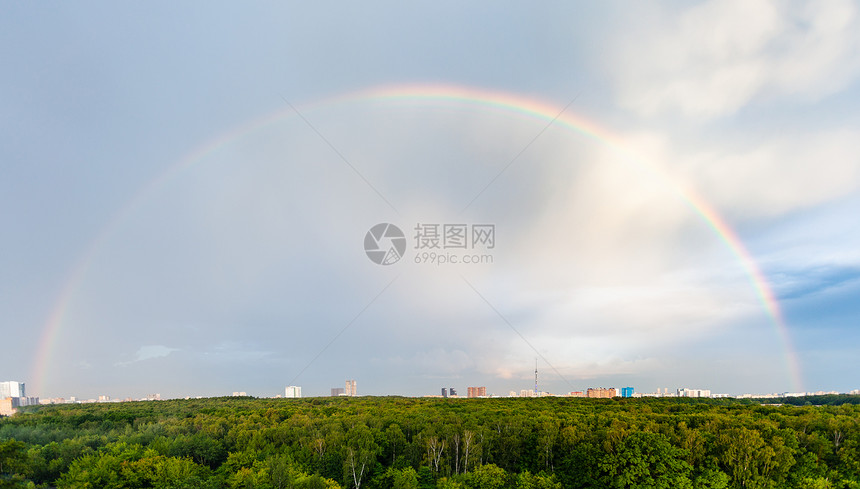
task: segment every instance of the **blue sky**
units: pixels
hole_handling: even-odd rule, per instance
[[[857,323],[860,316],[860,137],[860,8],[850,1],[819,4],[758,1],[689,2],[490,4],[439,2],[425,6],[377,2],[347,5],[98,3],[10,6],[0,21],[0,149],[0,332],[3,338],[0,378],[27,382],[31,394],[50,397],[219,395],[236,391],[275,396],[292,381],[307,395],[321,395],[355,377],[361,393],[419,395],[481,384],[497,395],[530,387],[537,356],[544,391],[563,392],[591,387],[632,385],[642,392],[686,386],[730,393],[796,391],[777,330],[734,252],[665,182],[678,182],[710,204],[738,234],[779,299],[807,391],[860,389]],[[540,102],[612,132],[661,178],[644,178],[609,147],[579,133],[513,112],[452,102],[343,97],[382,86],[463,86]],[[496,224],[492,264],[415,264],[415,224]],[[362,248],[366,231],[382,221],[403,227],[410,244],[402,261],[386,267],[370,262]],[[44,362],[37,357],[45,329],[60,306],[64,306]]]

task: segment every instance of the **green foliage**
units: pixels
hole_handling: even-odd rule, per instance
[[[456,481],[443,477],[437,483],[435,487],[438,489],[464,489],[467,487],[463,483]]]
[[[418,478],[417,473],[412,467],[408,467],[400,470],[396,469],[394,469],[392,489],[418,489]]]
[[[728,487],[730,480],[728,475],[717,469],[707,469],[695,478],[693,486],[699,489],[724,489]]]
[[[506,486],[507,480],[507,475],[505,470],[493,464],[488,464],[479,467],[473,472],[466,477],[467,487],[478,489],[499,489]]]
[[[718,436],[719,456],[719,461],[736,484],[746,488],[769,487],[775,482],[781,481],[785,472],[794,464],[794,460],[784,445],[782,438],[775,436],[771,437],[770,444],[766,442],[760,431],[742,427],[727,429]]]
[[[372,487],[381,487],[397,489],[415,489],[419,488],[419,479],[418,474],[412,467],[408,467],[401,469],[389,467],[384,473],[374,479],[372,483]]]
[[[27,445],[22,442],[14,440],[0,441],[0,476],[17,474],[23,472],[25,468],[27,453]]]
[[[833,489],[834,487],[833,483],[829,479],[822,477],[815,478],[807,478],[803,479],[799,488],[804,489]]]
[[[663,489],[678,488],[691,488],[692,484],[689,478],[692,468],[684,459],[688,452],[671,445],[666,436],[658,433],[642,432],[633,432],[618,442],[598,465],[604,474],[603,480],[606,487],[621,488]]]
[[[799,487],[860,489],[860,407],[853,398],[826,396],[805,401],[821,406],[762,405],[749,400],[713,399],[591,399],[557,398],[460,400],[454,399],[364,398],[268,399],[232,398],[32,407],[13,417],[0,419],[0,487],[119,488],[357,488],[361,489],[508,488],[538,489],[622,487],[627,488],[695,487],[709,489]]]
[[[178,489],[207,487],[206,481],[210,478],[209,470],[188,459],[166,457],[150,449],[145,449],[138,445],[128,445],[121,443],[107,447],[105,451],[84,456],[74,461],[66,472],[57,480],[57,488],[137,488]]]
[[[202,433],[198,433],[191,435],[180,435],[172,439],[166,448],[167,455],[178,457],[186,457],[191,459],[196,463],[214,468],[220,466],[226,459],[227,453],[223,446],[222,442],[215,438],[206,435]]]
[[[543,474],[534,475],[527,471],[526,471],[519,474],[516,479],[516,489],[562,489],[561,483],[556,481],[554,475],[547,476]]]

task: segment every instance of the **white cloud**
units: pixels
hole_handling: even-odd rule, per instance
[[[666,176],[662,181],[664,194],[667,187],[678,184],[699,195],[713,207],[734,222],[777,217],[842,198],[860,190],[860,141],[857,128],[843,126],[835,128],[819,128],[771,134],[760,132],[750,135],[716,138],[705,136],[679,141],[665,134],[648,131],[629,135],[630,149],[655,169],[655,173]]]
[[[175,351],[179,351],[178,349],[169,347],[162,345],[144,345],[139,348],[135,354],[133,360],[117,363],[118,366],[124,366],[143,361],[165,357]]]
[[[837,199],[860,189],[860,142],[856,130],[842,129],[814,133],[798,134],[793,137],[782,136],[761,142],[752,147],[728,151],[715,148],[687,157],[687,172],[700,190],[720,208],[737,216],[752,218],[776,216]]]
[[[609,69],[623,105],[646,115],[676,111],[687,116],[704,119],[730,115],[758,97],[788,96],[813,101],[842,89],[860,74],[860,17],[855,3],[850,1],[806,2],[759,0],[711,0],[677,12],[664,12],[645,31],[632,29],[633,36],[622,36],[616,42],[616,55],[609,59]]]

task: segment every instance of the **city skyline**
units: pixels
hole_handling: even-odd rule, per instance
[[[646,2],[642,3],[466,5],[452,1],[416,6],[353,3],[335,12],[316,5],[187,5],[117,6],[16,4],[0,20],[4,69],[0,178],[0,378],[22,379],[30,396],[83,398],[230,394],[286,395],[285,386],[303,386],[303,396],[325,395],[356,378],[362,395],[440,393],[440,388],[485,386],[490,394],[533,389],[535,366],[541,392],[568,392],[603,386],[691,387],[726,393],[826,391],[848,392],[859,387],[860,226],[860,6],[852,2]]]
[[[472,398],[529,397],[542,397],[546,396],[565,397],[720,397],[746,398],[789,397],[837,394],[860,395],[860,388],[841,391],[819,389],[799,392],[771,390],[752,392],[731,391],[727,392],[717,392],[707,388],[691,388],[689,384],[673,387],[658,387],[653,390],[647,387],[633,387],[626,384],[610,385],[584,384],[581,389],[573,391],[536,391],[532,389],[508,390],[503,386],[500,391],[488,390],[486,386],[469,386],[465,388],[454,386],[442,388],[442,394],[430,392],[376,392],[359,395],[375,397],[397,396],[419,398],[432,397],[468,399]],[[281,389],[282,393],[237,391],[205,394],[191,392],[170,396],[149,393],[144,396],[139,393],[120,395],[104,393],[91,397],[71,395],[59,396],[27,396],[24,392],[25,382],[15,381],[0,382],[0,400],[18,394],[34,404],[41,399],[43,404],[53,403],[54,399],[64,402],[116,402],[144,400],[178,399],[235,396],[248,396],[262,398],[338,397],[351,395],[346,393],[345,388],[331,388],[329,393],[324,393],[325,389],[319,389],[313,386],[303,394],[303,386],[291,385]],[[356,380],[347,380],[345,385],[355,384]],[[466,393],[461,396],[456,389],[461,389]],[[17,385],[19,390],[15,390],[14,385]]]

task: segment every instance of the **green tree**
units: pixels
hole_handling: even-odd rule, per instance
[[[487,464],[479,467],[465,476],[465,480],[468,486],[475,489],[499,489],[506,486],[507,480],[507,475],[505,470],[493,464]]]
[[[403,450],[407,442],[406,437],[398,424],[395,423],[388,426],[385,431],[385,435],[386,453],[390,459],[391,466],[396,466],[397,455],[402,455],[401,450]]]
[[[803,479],[798,487],[801,489],[833,489],[834,487],[833,483],[825,477],[817,477],[815,478],[809,478]]]
[[[58,488],[143,488],[166,489],[195,488],[205,487],[210,475],[208,468],[195,464],[192,460],[167,457],[152,450],[145,450],[138,446],[117,445],[102,453],[87,455],[73,462],[67,472],[61,476],[57,482]]]
[[[719,459],[721,464],[731,476],[734,484],[744,488],[758,488],[771,486],[773,481],[780,481],[782,477],[794,463],[794,459],[790,454],[781,437],[773,436],[767,443],[759,431],[742,427],[725,430],[721,433],[718,440],[721,450]]]
[[[694,487],[698,489],[725,489],[728,487],[730,480],[728,475],[717,469],[712,468],[704,471],[694,479]]]
[[[242,467],[228,477],[226,482],[231,489],[267,489],[272,486],[268,486],[268,476],[266,468],[260,465],[256,465],[253,467]]]
[[[516,489],[562,489],[562,484],[556,481],[554,476],[548,476],[541,474],[534,475],[528,471],[524,471],[517,476],[516,483]]]
[[[21,441],[11,440],[6,441],[0,441],[0,477],[7,475],[9,476],[23,472],[25,469],[27,457],[27,445]]]
[[[443,477],[438,480],[436,485],[436,489],[464,489],[466,486],[461,482],[449,478]]]
[[[287,489],[294,480],[294,473],[291,459],[286,455],[283,454],[267,459],[267,471],[270,483],[274,489]]]
[[[553,461],[553,449],[559,434],[559,423],[548,416],[543,416],[539,421],[537,425],[538,434],[537,439],[540,460],[542,465],[541,470],[550,471],[554,470]]]
[[[209,437],[202,433],[198,433],[191,436],[183,436],[175,438],[171,446],[169,455],[180,457],[190,457],[197,463],[201,465],[206,465],[212,468],[216,468],[227,459],[227,452],[220,441],[214,438]]]
[[[419,487],[418,482],[418,473],[411,467],[407,467],[403,469],[389,469],[392,474],[392,489],[416,489]]]
[[[328,479],[316,474],[311,475],[303,474],[298,476],[292,484],[290,489],[341,489],[341,486],[335,481],[331,479]]]
[[[83,456],[71,464],[68,471],[57,480],[57,487],[74,489],[83,488],[118,489],[125,487],[125,483],[121,477],[122,460],[116,455],[102,453]]]
[[[346,433],[346,445],[344,449],[344,471],[346,480],[353,485],[356,489],[360,489],[362,483],[365,477],[369,474],[371,466],[375,461],[377,456],[380,452],[380,448],[376,443],[373,434],[367,425],[362,422],[355,425]]]
[[[692,468],[684,459],[688,455],[685,451],[671,445],[666,436],[658,433],[642,432],[634,432],[621,440],[616,447],[615,451],[606,455],[599,464],[606,486],[615,488],[672,489],[693,487],[689,478]]]

